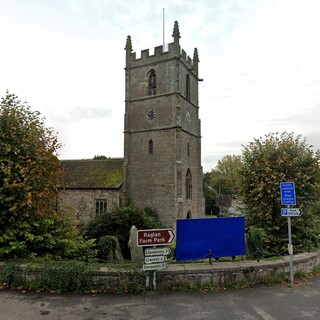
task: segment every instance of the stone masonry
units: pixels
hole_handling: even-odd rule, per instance
[[[193,60],[180,48],[179,40],[180,35],[177,21],[173,33],[174,42],[169,44],[169,50],[164,52],[162,46],[156,47],[153,55],[149,55],[149,50],[142,50],[140,59],[136,59],[136,53],[132,52],[131,36],[127,37],[126,52],[126,65],[125,72],[126,76],[125,109],[124,174],[123,189],[127,199],[140,206],[150,206],[158,212],[162,225],[166,227],[175,227],[175,221],[179,218],[199,217],[204,215],[203,182],[203,176],[201,164],[201,138],[198,99],[198,52],[195,48]],[[152,79],[155,91],[150,94],[150,75],[156,75]],[[150,119],[148,114],[151,109],[154,113]]]

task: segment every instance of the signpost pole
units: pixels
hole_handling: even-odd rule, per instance
[[[292,205],[296,205],[296,201],[295,186],[294,182],[282,182],[281,184],[280,182],[281,204],[283,205],[287,205],[287,209],[286,210],[282,210],[283,214],[287,216],[288,226],[288,239],[289,241],[288,248],[290,263],[290,278],[291,286],[293,286],[294,282],[293,256],[292,236],[291,231],[291,216],[299,216],[302,214],[302,210],[297,208],[291,209],[290,206]]]
[[[289,244],[288,248],[290,260],[290,278],[291,286],[293,286],[294,282],[294,278],[293,261],[293,248],[292,243],[291,226],[291,217],[289,216],[287,217],[288,221],[288,232]]]
[[[153,288],[155,292],[156,290],[156,271],[153,271]]]
[[[148,289],[150,285],[150,276],[148,271],[146,278],[146,289]]]

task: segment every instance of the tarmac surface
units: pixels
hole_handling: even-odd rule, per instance
[[[102,319],[115,320],[136,320],[193,319],[210,320],[214,319],[225,320],[235,319],[239,320],[246,319],[281,320],[320,319],[320,277],[315,276],[307,280],[302,280],[291,287],[286,285],[264,286],[231,290],[231,289],[214,292],[164,292],[148,291],[145,295],[141,294],[55,294],[3,289],[0,290],[0,320],[57,320],[61,319],[68,320],[98,320]]]

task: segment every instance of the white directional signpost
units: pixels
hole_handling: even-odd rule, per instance
[[[162,247],[164,248],[149,248],[145,249],[145,254],[146,256],[161,255],[169,255],[171,253],[171,249],[167,247]]]
[[[282,208],[281,211],[281,216],[286,217],[287,217],[288,221],[288,233],[289,243],[288,248],[290,259],[290,275],[291,285],[293,285],[294,276],[293,271],[293,248],[292,244],[291,225],[291,217],[298,217],[302,215],[302,210],[299,208],[291,208],[290,206],[296,205],[296,199],[295,186],[294,182],[281,182],[280,185],[281,200],[281,204],[287,206],[287,208]]]
[[[168,263],[164,262],[162,263],[156,263],[144,264],[143,267],[143,271],[155,271],[161,269],[166,269],[168,267]]]
[[[137,230],[137,245],[140,247],[144,247],[144,257],[145,255],[144,263],[142,267],[143,271],[147,272],[146,284],[147,289],[150,285],[150,272],[154,273],[153,274],[153,287],[156,291],[156,270],[159,270],[168,268],[167,257],[171,252],[171,249],[163,246],[171,244],[175,238],[174,230],[170,229],[150,229],[146,230]]]
[[[146,264],[150,264],[154,265],[160,262],[164,262],[168,259],[165,258],[167,257],[163,255],[159,256],[145,256],[145,262]]]

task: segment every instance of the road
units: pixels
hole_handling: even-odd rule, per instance
[[[115,320],[144,320],[185,319],[210,320],[214,319],[225,320],[258,319],[269,320],[320,319],[320,277],[316,276],[306,281],[302,281],[291,288],[285,285],[268,286],[213,292],[149,292],[145,295],[131,294],[120,295],[114,294],[69,294],[65,295],[42,293],[14,291],[6,289],[0,290],[0,320],[57,320],[61,319],[68,320],[98,320],[102,319]]]

